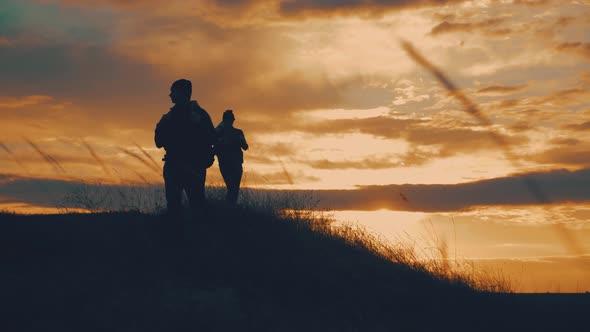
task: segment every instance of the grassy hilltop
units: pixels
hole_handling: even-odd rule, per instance
[[[489,279],[458,274],[447,270],[443,263],[419,263],[407,249],[384,245],[367,235],[349,228],[332,228],[324,221],[313,221],[307,216],[285,216],[274,212],[251,208],[230,208],[215,202],[201,223],[187,223],[182,233],[164,216],[130,212],[25,216],[8,214],[0,215],[0,261],[3,268],[0,277],[0,297],[3,331],[416,331],[585,330],[589,327],[583,317],[590,306],[589,295],[522,295],[491,292],[506,290],[502,283]]]

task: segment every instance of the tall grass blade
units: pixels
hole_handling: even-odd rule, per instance
[[[161,165],[146,151],[141,146],[134,142],[134,144],[142,153],[152,164],[158,171],[161,171]]]
[[[86,141],[82,140],[82,144],[84,145],[91,155],[96,162],[100,165],[103,170],[108,176],[112,176],[111,172],[110,171],[103,160],[101,159],[92,146],[87,143]]]
[[[27,138],[23,138],[39,155],[59,173],[62,174],[66,171],[65,170],[59,162],[53,157],[47,153],[43,151],[40,147]]]
[[[130,150],[122,148],[119,148],[120,151],[137,160],[140,162],[149,169],[155,173],[159,176],[161,176],[161,174],[160,170],[145,159],[140,155]]]
[[[492,122],[479,108],[474,102],[470,99],[438,68],[417,51],[410,42],[402,40],[400,45],[414,61],[427,70],[444,86],[451,96],[455,97],[464,107],[464,110],[475,118],[481,126],[488,127],[490,136],[495,143],[501,147],[506,158],[516,169],[521,165],[518,159],[512,151],[510,146],[499,133],[495,132],[492,127]],[[556,230],[565,246],[572,252],[578,255],[582,255],[583,251],[581,246],[573,235],[563,224],[558,222],[554,224]],[[552,202],[533,178],[524,177],[523,184],[538,203],[545,205]]]

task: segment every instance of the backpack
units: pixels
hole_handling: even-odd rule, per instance
[[[198,116],[201,118],[198,120],[202,122],[199,125],[201,130],[210,132],[208,133],[211,137],[211,142],[214,142],[215,136],[213,125],[209,116],[207,112],[195,101],[191,101],[192,112],[199,112]],[[210,145],[205,151],[199,151],[204,159],[204,167],[209,168],[214,164],[215,158],[214,146]]]

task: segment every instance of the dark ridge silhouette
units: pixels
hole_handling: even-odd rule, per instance
[[[538,330],[579,331],[587,325],[586,314],[590,301],[589,294],[561,295],[530,295],[488,292],[483,290],[489,283],[478,283],[477,279],[463,279],[442,270],[429,269],[399,248],[385,246],[361,233],[344,228],[334,232],[328,223],[304,218],[280,216],[251,208],[229,208],[215,201],[204,223],[186,223],[184,232],[174,233],[168,228],[170,221],[165,216],[134,213],[113,213],[22,216],[6,214],[0,215],[0,260],[4,271],[0,276],[0,311],[3,315],[2,325],[16,331],[326,331],[530,331]],[[503,290],[502,286],[492,285],[492,289]]]
[[[360,187],[355,189],[327,190],[321,189],[313,190],[313,195],[318,201],[316,208],[322,210],[360,210],[365,211],[383,209],[402,211],[447,212],[477,209],[483,207],[519,206],[524,207],[537,203],[522,184],[522,173],[510,176],[451,185],[389,185]],[[0,184],[0,195],[7,199],[26,202],[36,206],[55,207],[55,198],[64,197],[74,188],[84,186],[101,193],[101,189],[132,191],[135,187],[140,193],[164,188],[154,180],[152,173],[146,173],[146,166],[136,169],[125,169],[126,177],[119,176],[119,169],[112,169],[121,181],[108,183],[99,182],[58,180],[20,176],[5,174],[5,178]],[[552,207],[564,204],[584,204],[590,200],[590,193],[586,189],[590,182],[590,168],[576,171],[561,170],[527,174],[543,187],[551,189]],[[297,190],[252,189],[261,187],[255,182],[255,177],[250,181],[253,185],[240,191],[256,199],[274,195],[287,195],[295,198],[307,196],[307,190]],[[138,174],[142,175],[140,187],[135,178],[129,178],[128,174]],[[114,211],[117,207],[105,207],[107,211]],[[51,195],[44,194],[47,190],[51,190]],[[48,189],[41,191],[40,187]]]
[[[428,60],[414,48],[412,44],[402,39],[401,46],[415,62],[426,69],[446,88],[450,95],[454,97],[464,106],[464,110],[471,115],[483,126],[487,128],[491,139],[499,146],[501,147],[506,158],[517,170],[520,165],[519,158],[513,153],[510,145],[504,140],[503,136],[498,133],[491,128],[493,123],[479,108],[474,102],[470,99],[438,68]],[[561,239],[565,247],[571,252],[577,255],[581,255],[584,253],[581,246],[571,232],[560,223],[555,223],[555,228]],[[535,180],[529,177],[523,177],[523,184],[539,204],[549,204],[551,201]]]

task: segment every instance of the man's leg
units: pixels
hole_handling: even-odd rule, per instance
[[[202,168],[198,169],[193,169],[189,171],[184,174],[185,178],[186,184],[185,188],[193,216],[199,215],[204,213],[206,208],[205,189],[206,172],[206,168]]]
[[[167,204],[167,212],[171,217],[176,218],[180,218],[181,214],[182,204],[181,206],[182,190],[183,188],[181,178],[179,171],[176,166],[167,161],[164,166],[163,176],[165,183],[165,193]]]
[[[173,246],[179,244],[183,238],[183,234],[184,230],[182,216],[182,192],[183,188],[182,175],[178,166],[173,163],[165,162],[164,169],[165,191],[167,203],[167,217],[166,224],[162,225],[164,227],[163,232],[166,241]]]

